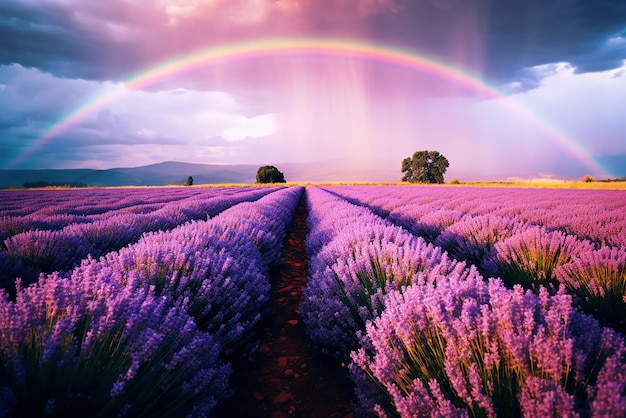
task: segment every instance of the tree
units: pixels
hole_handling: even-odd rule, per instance
[[[190,176],[187,178],[186,185],[188,186],[192,186],[193,184],[193,178],[194,177]]]
[[[402,180],[413,183],[444,183],[444,174],[449,165],[448,159],[437,151],[416,151],[412,157],[405,158],[402,162],[402,172],[405,173]]]
[[[283,173],[279,171],[276,167],[267,165],[266,166],[262,166],[258,169],[256,177],[256,183],[285,183],[286,181]]]

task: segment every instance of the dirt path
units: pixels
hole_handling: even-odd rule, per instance
[[[317,351],[309,342],[299,315],[299,306],[303,299],[302,290],[307,281],[307,263],[304,240],[308,231],[306,222],[307,214],[306,206],[303,198],[297,208],[292,226],[286,238],[283,250],[283,263],[272,273],[272,291],[270,312],[262,323],[259,332],[261,344],[252,361],[234,365],[235,371],[231,385],[235,391],[234,396],[218,410],[218,417],[302,417],[349,418],[353,417],[350,402],[353,391],[351,382],[346,376],[346,370],[335,360]]]

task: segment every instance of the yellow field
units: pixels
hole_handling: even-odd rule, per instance
[[[172,188],[186,187],[201,188],[224,187],[244,187],[257,186],[261,187],[278,186],[329,186],[352,185],[382,185],[416,187],[425,186],[452,187],[492,187],[515,188],[545,188],[605,190],[626,190],[626,181],[594,181],[590,182],[547,179],[532,179],[530,180],[507,181],[497,182],[448,182],[444,184],[426,184],[399,182],[395,183],[357,182],[321,182],[317,183],[309,182],[293,182],[270,184],[240,183],[224,184],[196,184],[192,186],[176,185],[154,186],[90,186],[86,188]],[[58,186],[48,186],[41,189],[55,190],[53,189],[61,190],[70,189],[70,187]],[[10,190],[22,190],[22,188],[15,188]]]
[[[461,183],[456,186],[490,187],[504,187],[527,188],[558,188],[581,189],[595,189],[618,190],[626,190],[626,181],[614,181],[610,182],[598,181],[588,182],[545,179],[541,179],[537,180],[532,180],[509,182],[475,182]]]

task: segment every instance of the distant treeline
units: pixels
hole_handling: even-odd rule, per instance
[[[626,182],[626,177],[620,177],[616,178],[603,180],[599,180],[597,181],[606,182]]]
[[[88,187],[87,185],[81,182],[71,182],[67,183],[65,182],[54,182],[38,181],[33,182],[25,182],[23,185],[24,188],[35,188],[56,187],[60,187],[81,188]]]

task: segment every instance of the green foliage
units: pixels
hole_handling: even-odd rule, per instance
[[[88,354],[72,346],[78,342],[82,344],[86,336],[85,331],[92,318],[85,316],[78,323],[74,333],[65,337],[67,343],[50,354],[48,359],[44,360],[44,346],[36,335],[28,335],[18,346],[20,361],[12,360],[0,354],[0,385],[9,389],[13,394],[14,407],[12,412],[17,416],[36,416],[39,411],[53,410],[56,415],[68,417],[79,416],[78,411],[96,416],[106,416],[122,409],[124,405],[119,398],[110,395],[112,386],[129,368],[132,360],[128,354],[123,352],[122,332],[123,326],[117,327],[97,338],[91,343],[92,349]],[[67,353],[62,350],[77,350],[77,354],[73,361],[68,361]],[[16,382],[10,379],[16,372],[18,367],[22,382]]]
[[[370,267],[356,272],[359,284],[348,289],[343,279],[333,272],[333,275],[339,288],[342,292],[339,297],[343,304],[348,307],[355,322],[361,329],[365,329],[367,320],[371,318],[379,316],[383,309],[382,301],[378,296],[386,294],[388,284],[395,280],[399,285],[411,285],[412,274],[409,278],[401,277],[390,277],[381,265],[380,260],[374,258],[371,262]]]
[[[190,176],[187,178],[186,185],[188,186],[192,186],[193,184],[193,178],[194,177]]]
[[[87,184],[80,182],[56,182],[38,181],[30,182],[28,181],[23,183],[23,187],[27,189],[32,188],[60,187],[67,188],[84,188],[88,187]]]
[[[573,258],[569,262],[558,267],[554,271],[556,276],[560,283],[564,284],[570,293],[575,295],[577,303],[587,312],[603,322],[607,323],[622,333],[626,335],[626,251],[617,247],[602,246],[599,250],[584,252]]]
[[[258,169],[256,177],[256,183],[285,183],[286,181],[283,173],[279,171],[276,167],[267,165],[266,166],[262,166]]]
[[[401,181],[415,183],[444,183],[444,174],[449,165],[448,159],[437,151],[416,151],[412,157],[405,158],[402,162],[402,171],[404,175]]]

